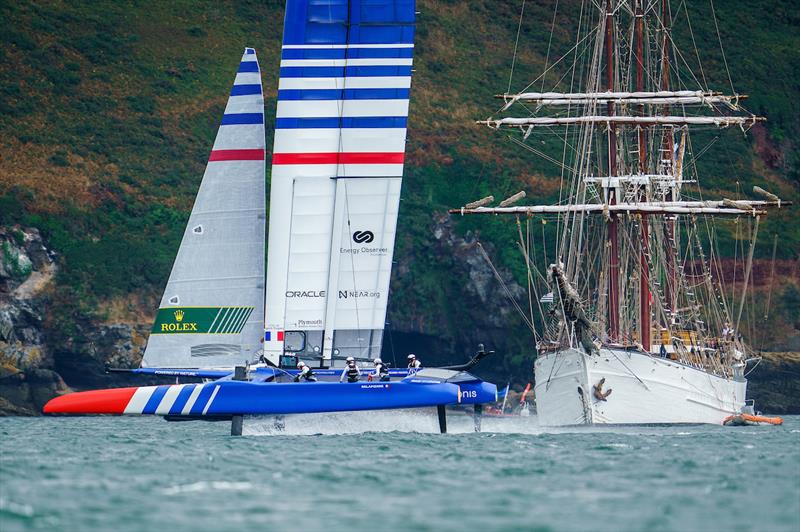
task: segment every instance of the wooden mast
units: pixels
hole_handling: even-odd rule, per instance
[[[618,237],[618,217],[615,213],[611,213],[608,220],[609,262],[608,297],[609,338],[611,342],[619,342],[619,308],[620,304],[619,293],[619,260]],[[606,0],[605,40],[606,54],[606,89],[610,92],[614,92],[614,33],[613,0]],[[617,176],[617,140],[615,123],[610,123],[608,129],[608,159],[609,177]],[[612,205],[617,204],[616,191],[614,187],[608,186],[608,203]],[[607,116],[615,116],[615,102],[612,100],[607,103]]]
[[[665,230],[667,238],[665,244],[666,269],[665,296],[670,308],[669,309],[673,323],[677,312],[677,278],[676,265],[677,245],[676,222],[677,216],[665,216]],[[661,5],[662,9],[661,18],[662,29],[661,82],[661,90],[669,90],[670,82],[670,66],[669,62],[670,42],[669,32],[670,28],[670,19],[669,0],[662,0]],[[662,144],[662,158],[672,160],[674,151],[674,141],[672,127],[666,126]],[[673,185],[668,190],[665,201],[675,201],[675,189]],[[670,105],[664,105],[663,112],[666,117],[670,112]],[[674,165],[670,165],[669,171],[674,172]]]
[[[639,309],[640,341],[645,351],[649,352],[651,348],[651,317],[649,279],[650,274],[648,261],[649,249],[649,224],[647,214],[641,214],[640,269],[640,296]],[[636,92],[644,91],[643,36],[644,15],[642,7],[642,0],[636,0],[635,13],[635,50]],[[644,126],[640,126],[637,131],[638,145],[639,173],[647,174],[646,132]],[[643,201],[647,201],[647,185],[642,188]],[[643,103],[639,107],[639,115],[644,117],[645,111]]]

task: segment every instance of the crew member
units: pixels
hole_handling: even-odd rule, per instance
[[[361,373],[353,357],[347,357],[346,361],[346,365],[341,374],[339,382],[343,382],[346,377],[348,383],[354,383],[359,381]]]
[[[729,322],[725,322],[724,327],[723,325],[722,336],[724,341],[726,341],[730,340],[733,336],[735,331]]]
[[[297,368],[301,371],[294,378],[294,382],[299,382],[302,380],[309,382],[316,382],[317,380],[310,367],[306,365],[302,360],[297,364]]]
[[[369,380],[390,381],[389,370],[388,365],[383,363],[380,358],[375,358],[373,362],[375,366],[374,372],[369,376]]]
[[[418,360],[414,354],[409,354],[407,358],[408,358],[408,365],[409,375],[417,372],[422,366],[421,362]]]

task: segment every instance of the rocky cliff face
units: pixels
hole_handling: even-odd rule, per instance
[[[755,399],[755,408],[767,414],[796,415],[800,414],[800,352],[774,352],[772,353],[763,353],[761,363],[748,376],[748,398]]]
[[[65,383],[57,373],[52,371],[53,359],[45,344],[42,326],[44,310],[47,299],[47,288],[56,273],[54,257],[45,247],[37,230],[31,229],[12,228],[0,230],[0,412],[12,414],[32,414],[38,412],[43,404],[56,394],[67,390]]]
[[[45,403],[54,396],[70,391],[70,386],[77,388],[125,382],[104,373],[105,366],[138,367],[146,340],[146,327],[126,324],[100,324],[76,316],[77,333],[67,337],[67,342],[53,341],[64,336],[53,332],[48,316],[57,271],[57,256],[46,247],[38,231],[32,228],[13,227],[0,229],[0,415],[37,415]]]

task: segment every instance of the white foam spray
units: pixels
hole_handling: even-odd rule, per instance
[[[328,435],[355,434],[369,432],[399,432],[438,433],[439,429],[436,409],[425,408],[410,410],[392,410],[307,414],[295,414],[283,416],[265,416],[245,418],[243,434],[247,436],[279,435]],[[543,432],[538,426],[535,416],[525,417],[498,417],[484,416],[482,420],[482,433],[507,433],[538,434]],[[471,414],[455,411],[448,411],[447,420],[447,433],[461,434],[474,432],[474,420]]]

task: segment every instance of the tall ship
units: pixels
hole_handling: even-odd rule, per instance
[[[690,134],[699,129],[740,128],[744,133],[763,119],[743,108],[744,95],[709,89],[704,76],[688,72],[687,53],[694,57],[696,49],[681,50],[673,40],[672,11],[669,0],[605,0],[583,3],[574,45],[522,91],[499,94],[504,103],[495,115],[479,123],[496,130],[510,130],[511,140],[561,168],[558,201],[551,205],[519,205],[522,193],[491,207],[492,197],[450,211],[456,214],[508,215],[514,220],[528,277],[530,318],[538,354],[535,364],[535,399],[541,426],[627,424],[722,423],[727,417],[752,408],[746,402],[748,368],[755,355],[740,333],[759,222],[768,211],[788,204],[761,187],[754,187],[752,199],[708,198],[701,189],[696,160],[705,150],[719,147],[693,143]],[[735,224],[738,238],[746,241],[739,271],[740,292],[725,286],[718,231],[720,224]],[[558,157],[543,153],[538,146],[555,135],[563,143]]]

